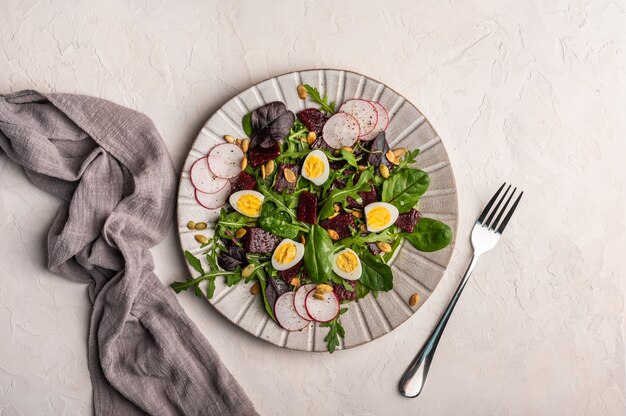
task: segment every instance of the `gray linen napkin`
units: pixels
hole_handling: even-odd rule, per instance
[[[41,94],[34,91],[24,91],[0,97],[0,148],[14,161],[23,166],[28,177],[36,186],[60,197],[63,201],[48,235],[49,269],[69,279],[90,283],[90,297],[93,304],[88,343],[88,356],[94,396],[94,407],[96,415],[133,415],[146,413],[156,415],[257,415],[252,404],[198,329],[184,313],[171,291],[163,286],[153,272],[153,262],[149,249],[164,237],[171,223],[175,192],[175,172],[166,149],[153,123],[145,115],[101,99],[79,95]]]

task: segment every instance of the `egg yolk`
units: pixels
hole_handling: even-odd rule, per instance
[[[367,219],[367,224],[372,228],[376,229],[385,227],[390,224],[391,220],[391,215],[388,209],[383,207],[375,207],[368,212]]]
[[[306,160],[304,164],[304,169],[307,177],[312,178],[316,178],[322,175],[324,171],[324,165],[323,161],[319,158],[315,156],[311,155]]]
[[[277,262],[281,264],[285,264],[290,262],[294,260],[296,256],[296,248],[294,244],[288,242],[279,246],[278,246],[274,254],[274,257]]]
[[[258,216],[261,210],[262,201],[256,196],[247,194],[248,195],[242,195],[237,201],[237,209],[245,215],[250,216]]]
[[[356,255],[352,252],[348,251],[341,252],[336,258],[336,264],[341,271],[348,272],[352,272],[357,268],[358,264],[358,259]]]

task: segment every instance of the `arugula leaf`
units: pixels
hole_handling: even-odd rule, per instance
[[[395,167],[394,171],[398,171],[408,167],[416,162],[416,158],[420,151],[420,149],[415,149],[411,151],[410,151],[404,155],[404,156],[398,165],[398,166]]]
[[[357,162],[356,157],[353,153],[348,151],[344,149],[341,149],[340,152],[343,158],[349,165],[354,167],[357,168],[358,166]]]
[[[222,238],[230,238],[233,236],[237,229],[254,225],[255,221],[254,219],[243,215],[236,211],[228,213],[222,208],[216,227],[216,233]]]
[[[344,238],[338,242],[344,246],[353,248],[353,249],[357,248],[356,252],[365,249],[365,244],[368,243],[384,241],[387,242],[394,239],[396,235],[389,230],[391,229],[386,229],[382,231],[377,233],[369,233],[363,236],[361,233],[358,233],[353,236]]]
[[[428,218],[421,218],[417,224],[413,233],[402,233],[401,236],[405,237],[416,249],[425,252],[431,252],[440,250],[448,246],[452,240],[452,231],[448,225],[440,221]]]
[[[373,291],[390,291],[393,287],[393,277],[391,269],[388,265],[380,262],[377,257],[373,256],[369,251],[365,251],[360,254],[360,257],[363,271],[359,282],[366,286]]]
[[[251,118],[251,113],[248,113],[242,117],[242,127],[245,133],[248,137],[251,137],[253,133]]]
[[[303,227],[297,224],[292,223],[291,217],[284,211],[277,211],[276,206],[270,202],[264,203],[261,211],[261,215],[258,220],[258,225],[265,230],[270,232],[275,235],[286,238],[295,239],[298,235],[300,231],[308,231],[308,227]]]
[[[316,283],[323,283],[327,281],[332,272],[332,266],[330,261],[333,251],[333,243],[326,230],[315,223],[311,229],[306,240],[304,258],[303,256],[305,270],[309,279]]]
[[[383,183],[382,192],[382,201],[390,203],[398,208],[400,213],[406,212],[415,206],[428,187],[430,182],[430,178],[426,172],[416,169],[405,169],[395,173]]]
[[[327,198],[325,199],[318,215],[318,219],[324,219],[335,213],[333,205],[336,203],[346,204],[345,203],[347,197],[359,198],[358,192],[369,191],[370,189],[369,180],[373,177],[372,166],[368,170],[362,171],[356,184],[354,184],[354,179],[356,174],[351,175],[343,189],[339,189],[337,188],[331,191]]]
[[[265,198],[264,202],[271,202],[275,204],[277,210],[286,212],[293,219],[293,223],[305,227],[304,224],[297,220],[297,217],[294,211],[298,201],[299,194],[294,193],[288,194],[285,190],[281,195],[273,191],[265,184],[261,182],[257,182],[257,186]]]
[[[203,267],[202,269],[201,261],[190,252],[186,250],[184,253],[186,259],[190,266],[192,266],[197,272],[201,274],[205,274]]]
[[[327,342],[327,347],[329,352],[332,353],[336,350],[336,348],[340,343],[339,338],[345,338],[345,329],[341,325],[339,321],[340,316],[349,310],[346,308],[341,308],[338,315],[335,319],[331,321],[326,323],[320,324],[320,327],[326,327],[330,328],[328,333],[324,340]]]
[[[304,87],[312,101],[320,105],[320,110],[330,114],[335,114],[335,102],[328,103],[328,98],[326,93],[322,98],[318,89],[307,84],[305,84]]]

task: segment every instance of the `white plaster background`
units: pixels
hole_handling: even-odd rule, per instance
[[[317,67],[348,68],[381,80],[406,95],[428,116],[448,148],[458,183],[461,221],[455,254],[449,270],[428,303],[395,332],[360,348],[330,355],[285,351],[249,336],[189,292],[178,299],[206,335],[263,415],[625,415],[626,409],[624,346],[625,213],[626,3],[617,0],[493,1],[232,1],[0,1],[0,93],[28,89],[97,95],[151,115],[163,136],[178,170],[199,127],[221,104],[241,90],[269,76],[293,70]],[[93,413],[85,347],[90,309],[85,286],[64,280],[46,271],[45,239],[59,201],[33,188],[17,166],[1,155],[0,166],[0,415],[77,415]],[[480,209],[497,186],[506,179],[525,189],[525,198],[499,246],[482,258],[440,344],[423,396],[407,400],[396,393],[397,380],[447,303],[470,255],[469,230]],[[173,226],[166,240],[153,250],[159,275],[166,284],[186,274]]]

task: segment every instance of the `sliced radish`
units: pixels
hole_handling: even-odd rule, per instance
[[[376,125],[373,130],[369,133],[360,137],[360,140],[366,141],[370,141],[374,139],[380,132],[384,131],[387,127],[389,122],[389,118],[388,113],[384,106],[379,103],[375,101],[369,101],[376,109],[378,114],[378,120]]]
[[[209,168],[214,175],[218,177],[228,179],[236,177],[241,171],[241,165],[244,154],[242,150],[237,145],[229,143],[223,143],[212,148],[207,157]]]
[[[190,170],[190,179],[193,186],[201,192],[208,193],[214,193],[219,191],[225,187],[228,183],[227,179],[220,178],[214,175],[209,168],[208,164],[207,157],[202,157],[193,164]]]
[[[334,149],[339,149],[344,146],[352,147],[357,142],[360,132],[359,123],[355,117],[346,113],[337,113],[328,119],[324,125],[322,133],[324,142]]]
[[[275,303],[274,310],[277,321],[283,328],[289,331],[295,331],[302,330],[311,322],[302,318],[296,311],[294,307],[294,300],[295,292],[289,291],[278,297]]]
[[[334,292],[330,292],[323,294],[324,298],[323,300],[314,298],[316,291],[311,289],[306,296],[305,305],[307,312],[312,319],[319,322],[328,322],[334,319],[339,312],[339,301]]]
[[[379,118],[376,108],[371,102],[361,99],[352,99],[347,101],[340,107],[339,111],[352,115],[358,122],[360,130],[360,136],[368,135],[376,126]]]
[[[294,301],[294,307],[296,312],[304,319],[309,320],[313,319],[307,314],[305,303],[307,294],[312,290],[316,288],[316,284],[308,284],[303,286],[302,286],[295,292]]]
[[[212,193],[206,193],[202,192],[197,189],[195,191],[195,197],[198,203],[205,208],[210,209],[214,209],[219,208],[226,204],[227,201],[231,192],[231,186],[228,182],[222,189],[216,192]]]

